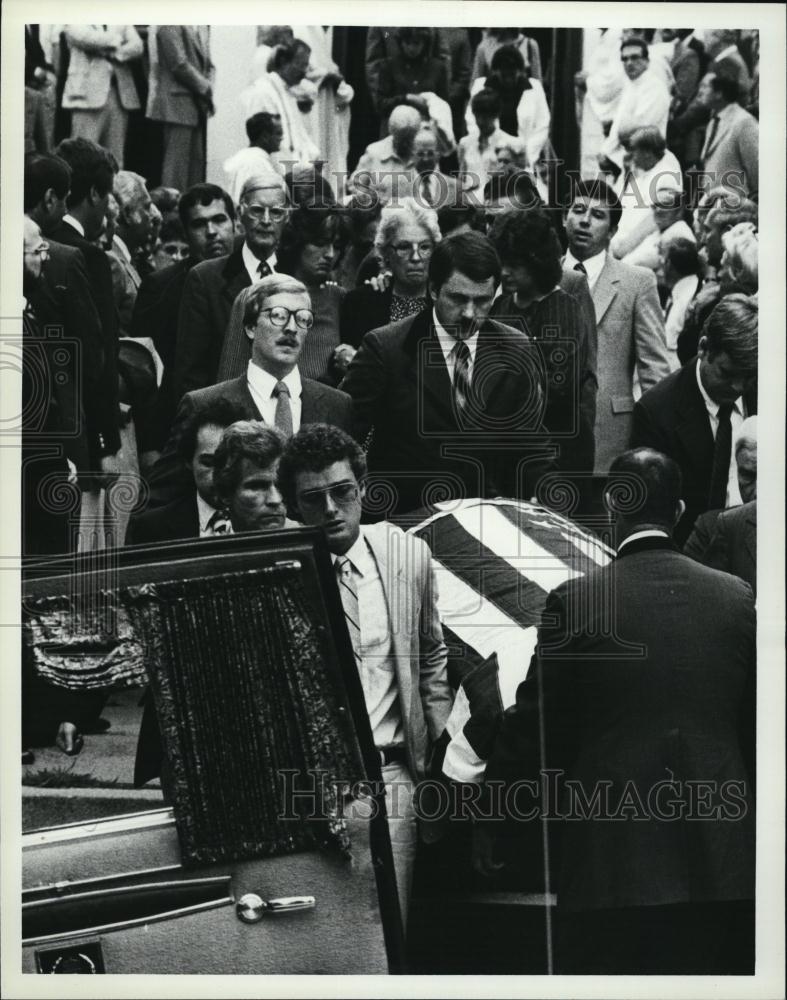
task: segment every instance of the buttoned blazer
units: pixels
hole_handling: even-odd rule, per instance
[[[140,104],[132,72],[126,62],[143,55],[143,43],[133,25],[109,25],[107,32],[101,25],[67,25],[64,32],[70,48],[70,61],[61,104],[65,109],[98,110],[106,106],[113,75],[116,79],[120,104],[126,111],[139,110]],[[121,40],[112,61],[100,53],[100,48],[107,43],[107,38],[117,37],[118,33]]]

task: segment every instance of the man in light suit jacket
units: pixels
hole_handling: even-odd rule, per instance
[[[207,118],[214,113],[213,98],[214,67],[210,57],[208,25],[159,25],[150,27],[150,85],[146,115],[150,120],[164,122],[164,157],[162,167],[162,184],[181,191],[205,180],[205,131]]]
[[[736,80],[726,77],[719,72],[705,76],[700,87],[699,98],[712,112],[710,121],[707,127],[701,156],[702,170],[710,176],[702,179],[708,188],[723,185],[740,192],[747,198],[756,198],[758,189],[759,145],[759,125],[757,120],[740,106],[740,85]]]
[[[89,139],[107,148],[114,156],[119,166],[123,165],[128,113],[141,108],[131,69],[126,63],[143,55],[143,43],[133,25],[65,25],[65,34],[70,50],[70,59],[61,106],[72,111],[72,136]]]
[[[366,334],[341,386],[354,400],[357,441],[368,441],[369,469],[390,497],[388,514],[405,513],[441,499],[506,495],[530,500],[542,473],[553,468],[554,452],[543,424],[545,381],[538,348],[525,333],[488,317],[501,274],[501,262],[490,240],[476,231],[456,234],[438,244],[429,262],[429,288],[434,307]]]
[[[386,522],[361,527],[362,501],[365,495],[366,462],[364,452],[352,438],[337,428],[316,424],[302,429],[287,445],[279,467],[279,485],[289,509],[306,524],[322,528],[336,567],[338,584],[355,662],[347,667],[357,669],[360,676],[373,739],[379,753],[386,790],[386,802],[402,919],[406,921],[416,842],[415,814],[413,805],[414,783],[425,776],[433,743],[442,735],[453,702],[446,671],[447,653],[437,607],[437,595],[429,548],[423,541]]]
[[[307,289],[299,281],[286,275],[273,274],[260,281],[249,295],[244,316],[245,333],[252,341],[252,357],[246,373],[240,377],[186,393],[180,402],[169,439],[150,477],[150,507],[169,502],[189,489],[190,477],[178,457],[179,442],[192,416],[221,400],[226,400],[238,412],[238,419],[259,420],[278,426],[287,434],[295,433],[304,424],[319,422],[333,424],[349,431],[352,425],[352,402],[346,393],[301,376],[297,367],[298,358],[309,327],[309,318],[313,318]]]
[[[665,340],[663,316],[653,272],[618,261],[607,251],[622,213],[621,203],[609,186],[600,181],[578,183],[566,219],[568,246],[564,267],[585,273],[590,286],[595,308],[597,331],[597,380],[595,439],[595,473],[606,473],[612,460],[628,447],[632,424],[634,376],[636,370],[643,393],[670,373],[670,364]]]

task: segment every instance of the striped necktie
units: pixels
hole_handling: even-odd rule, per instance
[[[288,386],[282,381],[278,381],[274,387],[273,394],[277,399],[274,421],[275,425],[284,434],[288,437],[292,436],[293,432],[293,424],[292,413],[290,403],[290,394]]]
[[[336,558],[335,563],[343,609],[353,650],[358,667],[362,667],[360,619],[357,592],[352,563],[347,556]]]
[[[587,271],[585,266],[582,261],[578,261],[578,262],[574,264],[573,270],[582,274],[587,278]]]
[[[206,526],[207,532],[213,536],[226,535],[232,533],[231,523],[224,511],[220,510],[216,510],[211,516]]]
[[[458,423],[462,425],[469,399],[470,389],[469,371],[470,353],[468,346],[464,341],[457,341],[453,348],[454,360],[453,397]]]

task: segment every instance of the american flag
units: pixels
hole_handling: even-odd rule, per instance
[[[457,694],[446,728],[447,746],[442,770],[449,778],[462,782],[481,782],[502,711],[514,704],[517,687],[525,678],[536,643],[537,630],[548,593],[564,581],[607,564],[614,554],[608,546],[564,517],[535,504],[507,499],[491,500],[469,499],[438,504],[423,511],[423,517],[413,526],[413,515],[408,515],[409,531],[424,539],[432,550],[438,587],[438,607],[449,652],[448,677]]]

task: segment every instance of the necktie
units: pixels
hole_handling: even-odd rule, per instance
[[[585,266],[582,262],[578,262],[574,264],[573,270],[579,272],[587,277],[587,271]]]
[[[719,407],[718,416],[718,426],[715,439],[713,462],[710,487],[708,499],[708,509],[715,509],[724,508],[726,504],[730,467],[732,436],[731,414],[732,410],[732,404],[725,404]]]
[[[292,436],[293,432],[293,424],[289,389],[283,381],[278,381],[274,387],[273,394],[277,399],[274,422],[276,427],[280,429],[287,437]]]
[[[337,558],[335,563],[343,609],[353,650],[359,670],[362,665],[360,619],[357,592],[351,561],[346,556]]]
[[[719,124],[719,118],[717,114],[714,114],[711,119],[710,126],[706,138],[702,155],[703,159],[708,155],[714,143]]]
[[[208,533],[214,536],[225,535],[232,533],[231,523],[224,512],[220,510],[216,510],[211,516],[206,526]]]
[[[470,352],[465,341],[458,341],[453,348],[454,360],[453,396],[455,409],[459,423],[461,426],[468,403],[470,390],[469,372]]]
[[[267,262],[261,262],[257,268],[257,272],[260,280],[272,273],[271,269]]]
[[[427,174],[422,177],[421,190],[422,197],[426,205],[434,207],[434,204],[432,174]]]

